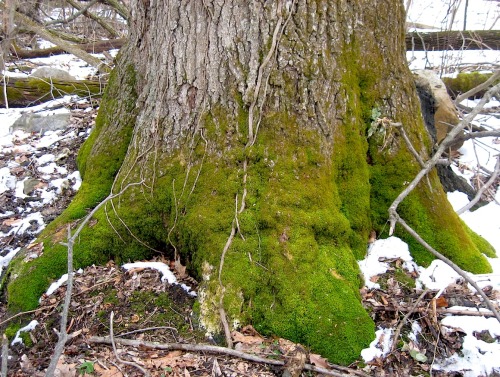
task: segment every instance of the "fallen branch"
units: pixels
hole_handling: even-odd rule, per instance
[[[125,44],[126,40],[125,38],[118,38],[120,39],[115,39],[99,41],[82,44],[73,44],[72,46],[89,53],[98,53],[114,49],[119,49]],[[67,50],[58,46],[42,49],[27,50],[21,49],[12,45],[10,51],[17,59],[26,59],[42,57],[47,57],[59,54],[67,53]]]
[[[489,311],[473,311],[456,309],[442,308],[437,308],[437,314],[442,315],[451,314],[453,315],[470,316],[496,317],[493,313]],[[415,313],[424,313],[428,312],[428,308],[419,308],[415,309],[402,307],[386,306],[380,305],[382,306],[370,306],[370,310],[374,312],[401,312],[405,313],[411,311]]]
[[[283,361],[264,358],[254,355],[228,348],[216,346],[199,344],[167,343],[151,342],[127,339],[115,338],[114,341],[119,344],[135,347],[142,347],[167,351],[176,350],[191,352],[196,352],[220,354],[227,355],[254,362],[278,366],[284,366],[285,362]],[[308,364],[306,364],[304,368],[306,370],[322,373],[330,376],[343,377],[352,376],[353,373],[365,377],[369,376],[359,371],[349,370],[345,373],[341,373],[321,368]],[[103,337],[93,336],[88,339],[88,342],[92,343],[111,344],[111,340],[110,337]],[[333,366],[335,368],[345,370],[345,367]]]
[[[110,335],[109,337],[115,356],[120,363],[131,366],[135,367],[135,368],[140,370],[145,376],[150,377],[150,373],[146,370],[137,364],[137,363],[124,360],[119,356],[116,347],[113,334],[113,327],[114,311],[111,311],[110,318],[110,331],[109,329]]]
[[[8,346],[9,344],[7,336],[3,333],[2,340],[2,355],[1,360],[2,362],[0,376],[3,377],[7,377],[8,367],[8,354],[9,348]]]
[[[460,95],[456,97],[455,102],[457,104],[461,103],[464,100],[483,90],[487,89],[490,85],[494,84],[500,77],[500,70],[496,70],[493,75],[489,77],[486,81],[479,85]]]
[[[77,95],[81,97],[96,96],[101,96],[104,91],[105,83],[95,80],[65,80],[30,77],[26,78],[4,77],[6,95],[9,107],[19,107],[30,106],[42,103],[68,95]],[[4,98],[0,98],[0,106],[7,107],[7,103]]]
[[[92,66],[98,69],[102,73],[109,73],[111,69],[107,65],[97,58],[65,41],[63,39],[52,34],[41,25],[30,19],[30,18],[19,12],[15,12],[15,20],[29,30],[37,34],[44,39],[53,43],[59,46],[68,52],[83,60]]]
[[[496,30],[457,31],[450,31],[426,32],[419,31],[411,32],[406,34],[406,45],[407,51],[432,51],[455,50],[479,50],[488,49],[496,50],[500,49],[500,31]]]

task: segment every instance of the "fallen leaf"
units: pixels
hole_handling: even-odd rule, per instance
[[[442,296],[441,296],[436,299],[436,306],[439,307],[448,307],[448,302],[446,298]]]
[[[77,365],[73,363],[68,365],[65,361],[64,355],[63,357],[62,355],[58,362],[56,368],[54,372],[54,377],[76,377],[77,373],[76,366]]]
[[[285,355],[287,359],[285,367],[291,377],[298,377],[300,376],[305,365],[307,355],[305,350],[300,344],[296,344],[290,352]]]
[[[140,321],[140,319],[139,315],[136,314],[132,315],[132,316],[130,320],[132,323],[136,323]]]
[[[180,258],[176,258],[174,265],[175,270],[179,276],[180,279],[183,279],[187,277],[188,275],[186,272],[186,266],[183,266],[180,261]]]
[[[318,367],[325,368],[330,368],[326,359],[317,354],[311,354],[309,355],[310,363]]]
[[[259,336],[248,336],[241,333],[237,331],[233,331],[231,334],[234,342],[236,343],[239,342],[247,344],[259,344],[263,342],[263,338]]]

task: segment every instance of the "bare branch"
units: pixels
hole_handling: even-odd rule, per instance
[[[254,362],[278,366],[284,366],[285,362],[279,360],[267,359],[257,356],[232,349],[223,347],[209,345],[197,344],[171,343],[166,343],[152,342],[115,338],[114,342],[124,345],[136,347],[143,347],[162,350],[178,350],[192,352],[202,352],[227,355]],[[337,369],[344,370],[348,369],[346,373],[342,373],[316,367],[307,363],[303,369],[322,373],[329,376],[342,377],[352,376],[352,373],[356,372],[355,374],[360,376],[367,377],[368,375],[361,372],[342,367]],[[91,343],[98,343],[111,344],[111,339],[108,337],[102,337],[92,336],[87,340]],[[337,365],[332,367],[337,368]]]
[[[73,6],[75,8],[79,10],[83,10],[84,15],[98,23],[101,27],[107,31],[112,37],[118,37],[121,35],[104,20],[100,17],[88,11],[88,8],[84,10],[82,6],[73,0],[66,0],[66,2]]]
[[[487,80],[483,83],[458,96],[456,98],[454,103],[458,104],[469,97],[487,88],[500,78],[500,70],[496,70],[492,76]]]
[[[92,66],[96,68],[102,73],[109,73],[110,69],[107,65],[97,58],[80,49],[47,31],[44,27],[23,14],[15,11],[15,20],[20,23],[29,30],[36,33],[46,40],[51,42],[59,46],[68,52],[74,55],[83,60]]]
[[[436,250],[425,241],[421,237],[418,233],[411,228],[407,223],[396,214],[396,221],[403,226],[404,229],[432,254],[439,259],[448,265],[456,272],[467,281],[470,285],[474,287],[477,292],[483,299],[485,303],[490,310],[494,315],[500,323],[500,315],[495,308],[489,299],[483,291],[473,279],[463,270],[457,265]]]
[[[122,3],[117,0],[105,0],[104,2],[108,5],[112,7],[123,19],[128,20],[129,16],[129,14],[128,10]]]
[[[44,23],[45,28],[46,27],[51,25],[60,24],[66,24],[73,21],[74,20],[80,16],[90,8],[98,2],[98,0],[91,0],[85,7],[77,8],[79,11],[74,13],[74,14],[67,18],[63,20],[57,19]]]
[[[459,215],[465,212],[474,206],[481,198],[483,194],[496,180],[500,172],[500,156],[497,156],[497,160],[494,171],[490,178],[489,179],[477,192],[476,196],[466,205],[458,210],[457,213]]]
[[[500,84],[498,84],[488,90],[475,108],[457,125],[450,131],[430,160],[427,161],[422,169],[415,177],[411,183],[400,194],[394,201],[389,208],[389,214],[390,228],[389,233],[391,236],[394,232],[395,225],[398,217],[397,213],[397,209],[400,203],[413,191],[424,176],[425,176],[433,169],[437,162],[441,157],[444,151],[454,142],[456,138],[462,131],[479,113],[483,109],[485,105],[500,88]]]

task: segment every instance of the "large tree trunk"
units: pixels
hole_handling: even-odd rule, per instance
[[[112,258],[124,260],[150,257],[155,250],[179,259],[202,282],[199,297],[200,320],[210,332],[223,333],[221,322],[226,318],[230,328],[251,322],[257,330],[297,340],[336,362],[347,363],[358,357],[361,349],[373,339],[374,324],[359,302],[360,277],[356,260],[364,256],[370,230],[384,231],[389,205],[420,168],[395,130],[367,138],[373,111],[403,124],[417,151],[426,159],[432,146],[425,132],[414,86],[405,58],[404,10],[400,0],[276,1],[148,1],[131,2],[131,38],[122,50],[102,104],[95,131],[80,153],[79,164],[85,180],[73,205],[44,233],[45,254],[28,266],[19,267],[19,277],[9,285],[11,307],[34,300],[21,287],[46,278],[48,259],[53,270],[64,268],[64,247],[57,245],[65,233],[62,226],[104,198],[110,190],[117,192],[133,182],[142,182],[141,188],[131,188],[96,215],[97,224],[83,233],[75,254],[79,265]],[[486,272],[490,267],[447,201],[435,172],[400,206],[401,214],[428,242],[469,270]],[[429,263],[432,257],[413,241],[411,250],[419,263]]]

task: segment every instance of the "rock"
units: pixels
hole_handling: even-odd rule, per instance
[[[434,142],[438,144],[444,139],[450,130],[460,122],[457,110],[447,91],[446,87],[442,80],[432,71],[428,70],[415,70],[413,73],[418,94],[420,99],[422,111],[426,127]],[[459,149],[464,141],[459,141],[451,146],[452,151]]]
[[[66,81],[70,80],[71,82],[77,80],[67,72],[61,69],[56,68],[52,67],[45,66],[36,69],[31,73],[30,77],[42,78],[62,80]]]
[[[26,195],[28,195],[34,191],[41,182],[40,180],[32,178],[28,178],[26,179],[25,179],[23,183],[24,183],[23,193]]]
[[[58,130],[65,129],[70,125],[70,112],[65,113],[57,113],[48,115],[28,113],[24,114],[18,119],[14,123],[10,128],[10,133],[16,130],[22,130],[28,133],[39,133]]]

